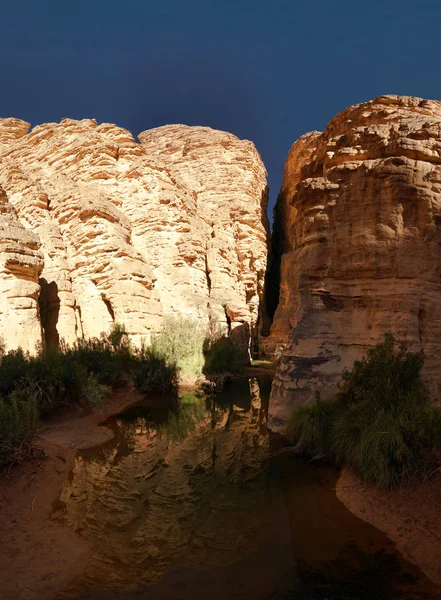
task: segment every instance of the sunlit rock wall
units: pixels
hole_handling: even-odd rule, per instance
[[[266,266],[268,229],[266,172],[253,144],[248,141],[243,141],[230,134],[205,127],[189,127],[181,125],[171,125],[140,133],[139,138],[148,155],[167,165],[170,175],[177,184],[191,191],[194,201],[197,220],[194,224],[193,232],[180,247],[183,262],[187,265],[186,278],[177,280],[180,286],[180,294],[174,296],[170,286],[174,286],[174,279],[165,272],[161,278],[169,287],[164,287],[165,296],[169,295],[177,304],[173,310],[184,311],[195,300],[201,313],[211,314],[214,320],[224,325],[228,321],[232,328],[239,327],[244,324],[255,325],[259,315],[259,303],[262,298]]]
[[[17,119],[0,119],[0,181],[23,226],[40,240],[44,263],[40,279],[41,320],[46,341],[56,343],[62,338],[70,344],[78,337],[93,337],[109,330],[113,321],[123,322],[135,344],[161,329],[163,314],[186,315],[199,320],[206,327],[209,321],[224,330],[238,326],[248,330],[256,325],[266,265],[266,172],[254,145],[232,135],[207,128],[170,126],[142,133],[143,144],[137,143],[129,132],[112,124],[98,124],[93,120],[69,120],[37,126],[29,132],[29,124]],[[37,328],[27,341],[30,348],[42,339]],[[7,341],[8,348],[18,345],[12,335]]]
[[[287,344],[272,389],[269,420],[271,428],[283,430],[294,405],[313,401],[316,390],[325,398],[333,394],[342,372],[390,331],[414,349],[425,348],[425,376],[439,398],[439,359],[441,344],[441,103],[409,97],[384,96],[372,101],[349,108],[336,116],[322,134],[315,132],[301,138],[293,146],[286,162],[285,177],[276,212],[281,217],[278,225],[281,239],[280,296],[267,345],[270,349]]]
[[[38,279],[43,267],[43,257],[40,251],[40,242],[37,235],[23,227],[19,221],[13,206],[9,203],[5,193],[0,186],[0,337],[5,347],[20,346],[26,350],[31,349],[32,341],[40,339],[41,333],[37,302],[39,291]]]

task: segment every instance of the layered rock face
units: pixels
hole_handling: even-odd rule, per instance
[[[229,134],[202,127],[170,126],[142,133],[142,144],[137,143],[129,132],[111,124],[98,124],[93,120],[69,120],[37,126],[28,134],[29,124],[17,119],[1,119],[0,124],[0,181],[24,231],[32,238],[36,249],[41,244],[43,263],[33,270],[33,286],[40,279],[39,313],[45,340],[55,344],[62,338],[70,344],[79,337],[93,337],[109,330],[114,321],[123,322],[134,342],[139,343],[161,329],[163,314],[185,315],[198,319],[206,327],[210,321],[224,330],[239,326],[248,330],[256,325],[266,263],[266,172],[254,145]],[[38,326],[27,337],[29,350],[43,338]],[[17,347],[18,340],[13,335],[6,340],[7,347]],[[34,302],[39,295],[38,286],[31,293]],[[26,290],[18,297],[29,298]]]
[[[0,186],[0,335],[5,346],[10,347],[20,345],[26,350],[30,349],[29,340],[39,339],[41,329],[39,320],[37,303],[39,291],[38,279],[43,267],[43,257],[40,251],[40,243],[37,235],[26,229],[22,226],[13,207],[8,201],[5,193]]]
[[[225,322],[225,314],[233,327],[243,323],[256,324],[265,275],[268,222],[266,211],[267,200],[266,173],[252,142],[239,140],[230,134],[203,127],[186,127],[179,125],[171,125],[144,132],[138,136],[146,152],[166,164],[172,177],[181,185],[192,192],[197,209],[199,237],[187,238],[181,249],[182,260],[193,265],[199,272],[196,281],[177,281],[183,287],[181,297],[185,299],[188,295],[185,286],[193,284],[195,298],[199,297],[199,308],[203,313],[208,309],[219,323]],[[208,295],[209,300],[206,308],[204,302]]]
[[[286,344],[272,389],[269,422],[273,429],[283,430],[295,404],[312,402],[317,391],[325,398],[334,394],[343,369],[349,367],[389,331],[409,344],[412,349],[425,348],[425,375],[436,395],[440,392],[438,360],[441,344],[441,103],[409,97],[383,96],[372,101],[349,108],[335,117],[324,132],[308,134],[294,144],[287,159],[285,175],[276,213],[282,216],[276,246],[281,255],[279,301],[267,344],[268,348]]]

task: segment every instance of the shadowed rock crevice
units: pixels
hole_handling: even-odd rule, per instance
[[[269,335],[270,330],[279,301],[280,289],[280,274],[281,258],[284,252],[284,240],[283,217],[280,213],[281,209],[281,203],[277,200],[273,213],[273,230],[269,240],[268,249],[268,264],[265,279],[265,311],[267,318],[263,324],[261,333],[264,337]]]
[[[208,292],[208,296],[212,295],[211,294],[211,289],[212,285],[211,282],[211,278],[209,269],[208,264],[208,258],[206,253],[205,256],[205,268],[206,280]]]
[[[113,322],[115,322],[115,313],[112,306],[111,301],[106,298],[105,298],[103,294],[102,297],[104,304],[105,304],[109,314],[112,321]]]
[[[60,299],[58,293],[58,287],[55,281],[48,283],[46,279],[40,277],[39,282],[40,286],[39,305],[40,318],[43,331],[44,341],[47,347],[59,347],[60,338],[57,327],[60,310]]]

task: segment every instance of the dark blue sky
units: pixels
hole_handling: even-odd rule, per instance
[[[0,116],[16,116],[35,124],[69,118],[95,117],[98,121],[115,122],[136,134],[143,130],[169,123],[200,124],[226,130],[255,142],[268,170],[272,204],[276,198],[283,172],[283,164],[292,141],[311,129],[323,129],[332,116],[347,106],[386,93],[402,94],[441,99],[441,2],[437,0],[160,0],[3,0],[2,5],[2,30],[0,36]]]

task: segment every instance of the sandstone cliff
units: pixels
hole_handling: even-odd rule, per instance
[[[372,101],[349,108],[335,117],[324,132],[307,134],[293,145],[286,163],[285,176],[275,215],[282,215],[275,242],[280,256],[280,296],[267,345],[268,349],[287,344],[272,388],[269,422],[273,429],[283,430],[294,405],[312,401],[317,390],[324,396],[333,394],[343,369],[349,367],[389,330],[414,349],[423,347],[426,353],[426,377],[438,397],[440,389],[438,365],[441,341],[441,103],[409,97],[383,96]]]
[[[32,265],[29,257],[19,269],[10,269],[0,274],[0,289],[17,288],[16,296],[2,295],[2,320],[13,318],[14,327],[25,324],[26,332],[2,332],[8,349],[20,345],[32,351],[41,339],[57,344],[61,337],[70,344],[78,337],[92,337],[109,330],[113,321],[123,322],[135,343],[160,330],[164,314],[187,315],[197,319],[206,326],[210,320],[225,330],[240,326],[245,332],[256,325],[266,265],[266,171],[253,144],[226,133],[200,127],[170,126],[142,133],[142,144],[136,142],[128,131],[111,124],[98,124],[93,120],[76,121],[69,119],[37,126],[28,134],[29,124],[17,119],[1,119],[0,124],[0,182],[16,215],[16,229],[21,231],[21,253],[36,253]],[[25,319],[16,317],[25,304],[29,308]],[[6,244],[9,238],[6,233],[0,240]]]
[[[40,243],[38,237],[32,232],[25,229],[21,224],[13,207],[8,201],[4,192],[0,187],[0,335],[6,347],[12,347],[19,345],[27,347],[27,339],[39,339],[41,327],[38,317],[38,307],[37,303],[39,291],[38,279],[43,267],[43,257],[40,251]]]

